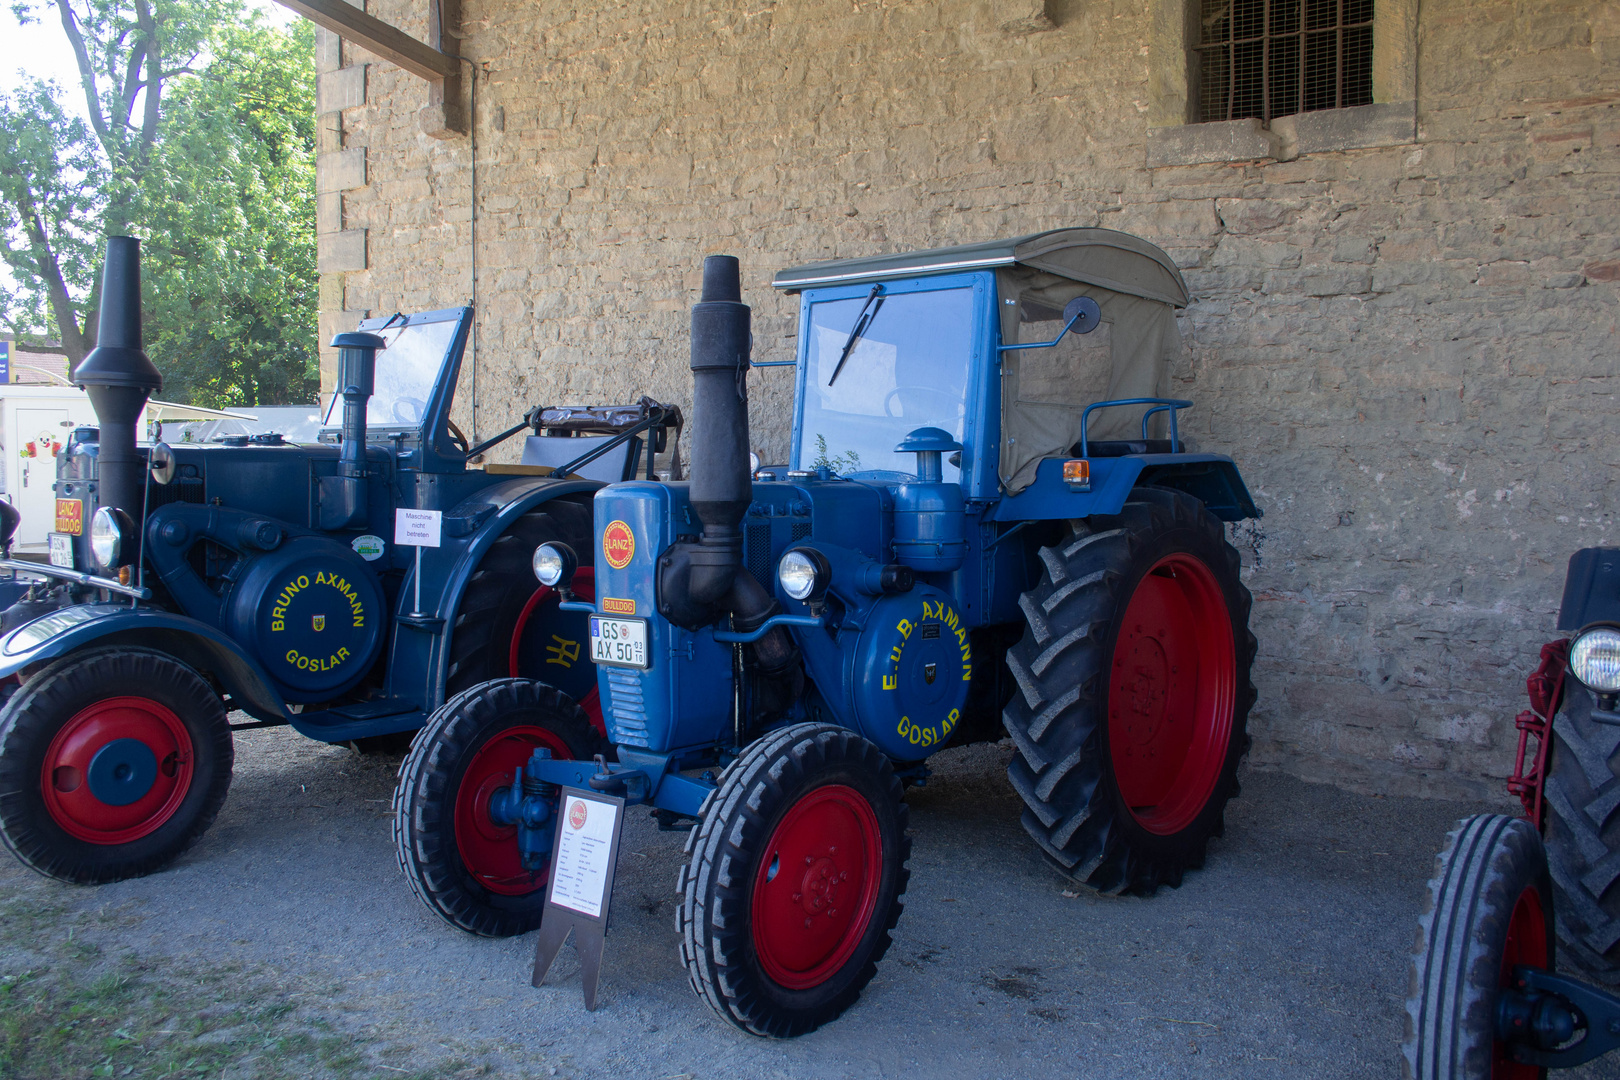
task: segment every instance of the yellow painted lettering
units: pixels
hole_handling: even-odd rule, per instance
[[[898,684],[896,675],[884,675],[882,682],[882,686],[884,690],[896,690]]]
[[[275,632],[284,630],[284,622],[279,619],[274,619],[270,627],[271,631]]]
[[[902,619],[897,627],[903,638],[909,639],[909,635],[914,627],[910,621]]]

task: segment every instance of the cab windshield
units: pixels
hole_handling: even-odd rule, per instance
[[[801,435],[795,468],[808,469],[826,466],[843,475],[878,472],[915,473],[915,455],[893,451],[909,432],[924,426],[942,427],[959,440],[963,436],[968,372],[973,346],[974,292],[971,287],[857,296],[811,304]],[[864,307],[868,320],[838,367]],[[956,480],[960,471],[947,460],[943,479]]]
[[[383,338],[388,345],[375,355],[375,390],[367,406],[367,428],[419,426],[458,324],[454,318],[370,331]],[[326,419],[326,426],[335,428],[342,420],[342,398],[334,393]]]

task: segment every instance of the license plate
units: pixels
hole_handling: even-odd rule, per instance
[[[645,669],[650,666],[647,654],[647,621],[642,619],[622,619],[593,616],[588,620],[591,645],[591,659],[597,663],[627,666]]]
[[[74,561],[72,543],[72,537],[61,533],[50,533],[49,538],[49,561],[52,565],[69,569],[74,569]]]

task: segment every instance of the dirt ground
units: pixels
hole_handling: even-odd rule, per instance
[[[928,786],[908,793],[914,839],[911,883],[893,947],[861,1001],[837,1023],[793,1042],[746,1037],[715,1018],[690,990],[677,956],[673,891],[682,839],[634,811],[626,826],[598,1011],[586,1013],[571,945],[541,990],[527,985],[533,939],[476,940],[437,920],[408,891],[394,859],[387,810],[400,754],[359,754],[272,729],[239,737],[235,784],[216,827],[170,871],[97,889],[60,886],[0,858],[0,1073],[28,1076],[547,1076],[706,1080],[731,1077],[1398,1077],[1406,965],[1423,888],[1447,828],[1473,806],[1359,795],[1252,771],[1204,870],[1150,899],[1107,899],[1066,888],[1023,834],[1004,772],[1008,744],[944,753]],[[1567,1075],[1620,1078],[1619,1060]]]

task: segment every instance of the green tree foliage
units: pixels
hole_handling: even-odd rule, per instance
[[[318,391],[314,217],[313,30],[302,21],[277,29],[233,0],[92,0],[83,8],[68,0],[18,0],[19,19],[57,15],[79,59],[89,123],[74,119],[60,106],[61,87],[37,81],[0,102],[0,228],[8,241],[5,254],[20,294],[0,298],[0,318],[18,335],[22,349],[54,336],[75,362],[94,342],[102,237],[124,232],[142,237],[146,349],[165,376],[164,397],[212,406],[313,402]]]

